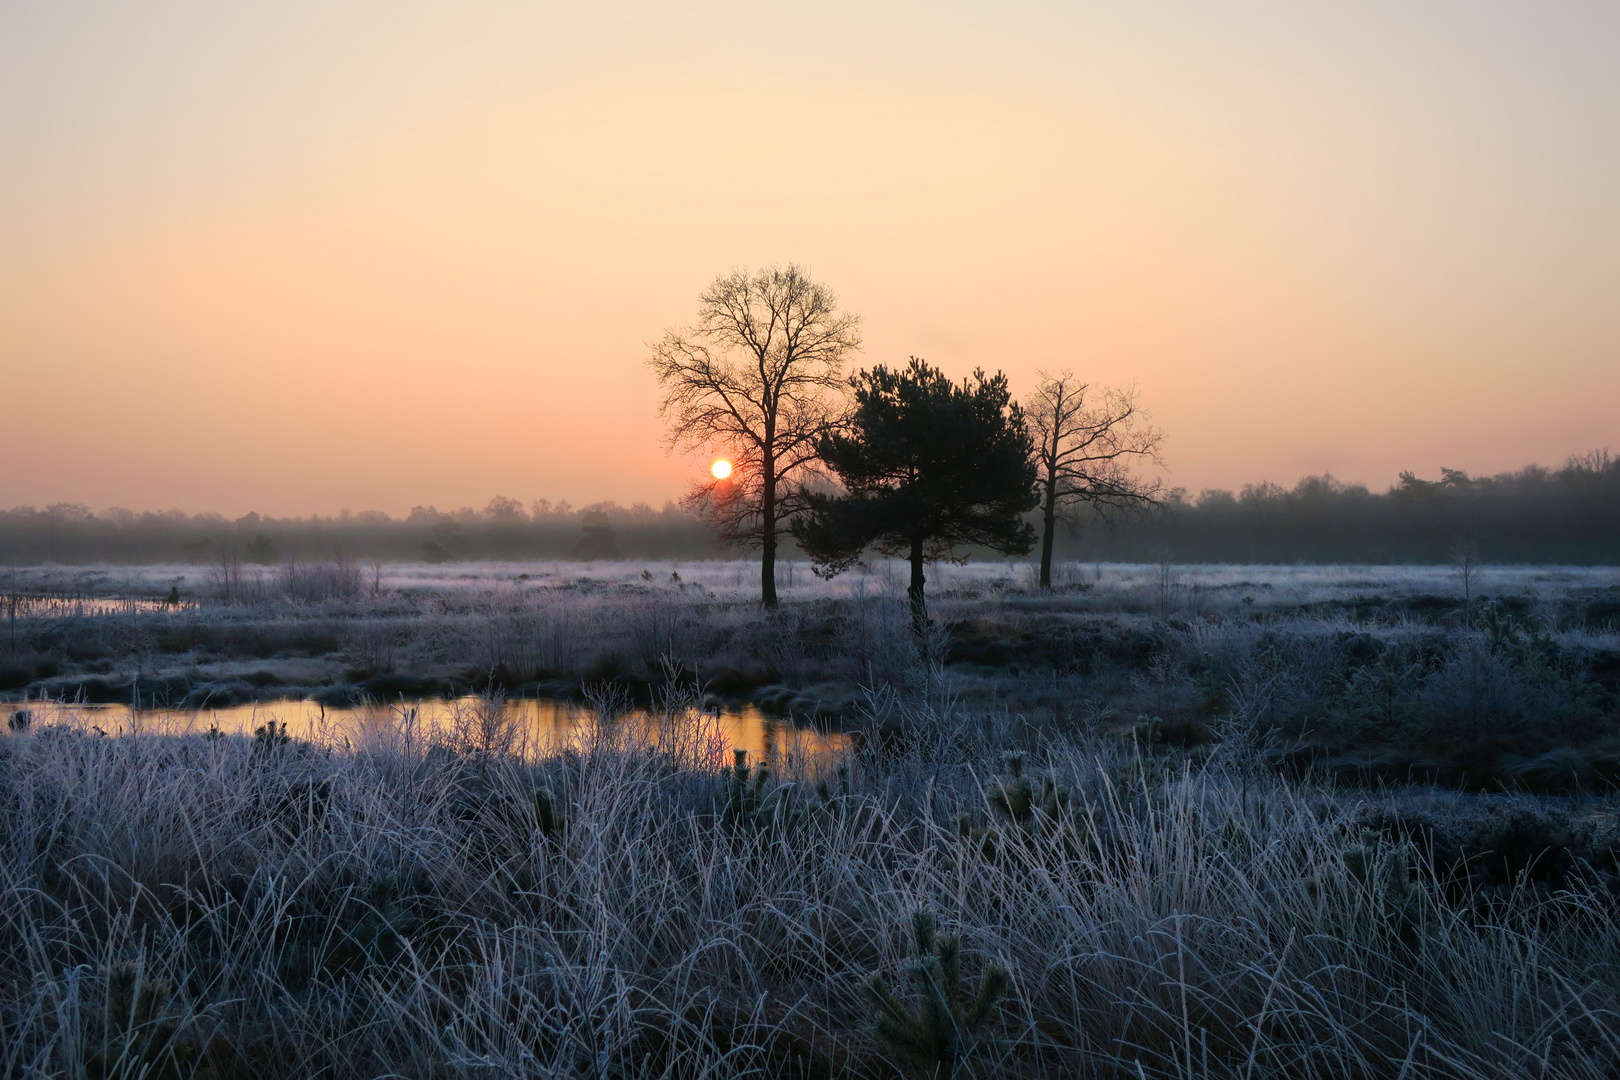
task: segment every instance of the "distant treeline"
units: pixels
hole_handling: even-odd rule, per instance
[[[1498,563],[1620,564],[1620,463],[1605,450],[1572,458],[1559,470],[1531,466],[1517,472],[1478,478],[1447,468],[1433,481],[1407,473],[1385,494],[1323,476],[1304,478],[1291,490],[1272,483],[1251,484],[1238,493],[1209,489],[1194,497],[1177,488],[1158,512],[1111,524],[1094,518],[1058,541],[1059,558],[1105,561],[1393,563],[1440,563],[1463,557]],[[140,513],[117,509],[94,513],[77,503],[0,511],[0,565],[182,562],[209,564],[227,560],[266,564],[334,559],[401,561],[573,559],[701,559],[727,556],[706,524],[674,506],[599,504],[581,509],[540,500],[528,506],[499,495],[481,510],[417,507],[403,519],[378,512],[276,519],[253,514],[232,520],[212,514]]]
[[[496,496],[481,510],[466,507],[449,513],[418,505],[403,519],[375,511],[303,518],[273,518],[251,513],[233,520],[212,514],[188,515],[180,511],[136,513],[121,508],[95,513],[77,503],[0,511],[0,564],[112,562],[130,564],[168,562],[216,564],[224,560],[271,565],[289,560],[418,561],[656,558],[700,559],[726,556],[707,526],[669,503],[660,511],[642,503],[626,508],[610,502],[579,509],[541,499],[527,507],[511,498]]]
[[[1104,561],[1153,561],[1166,557],[1178,562],[1443,563],[1465,557],[1485,562],[1593,565],[1620,565],[1620,463],[1605,450],[1574,457],[1558,470],[1535,466],[1490,477],[1471,477],[1459,470],[1442,469],[1440,478],[1426,481],[1407,471],[1387,493],[1375,494],[1363,486],[1342,484],[1329,475],[1303,478],[1291,491],[1271,482],[1246,486],[1240,493],[1207,489],[1194,498],[1177,489],[1159,512],[1113,525],[1093,519],[1059,542],[1060,557]]]

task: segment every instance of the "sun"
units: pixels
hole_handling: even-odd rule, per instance
[[[732,464],[728,460],[722,459],[715,460],[711,467],[711,473],[718,480],[724,480],[730,477],[733,470]]]

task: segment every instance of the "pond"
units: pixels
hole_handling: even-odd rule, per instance
[[[122,704],[99,705],[34,701],[5,704],[3,716],[12,717],[20,710],[27,710],[29,730],[59,722],[112,736],[128,734],[204,734],[211,731],[248,736],[275,721],[290,737],[338,747],[435,741],[470,749],[502,750],[534,756],[614,739],[698,743],[728,759],[733,748],[747,749],[751,759],[792,757],[805,762],[826,762],[840,756],[849,749],[848,735],[811,729],[764,713],[753,705],[716,712],[690,712],[668,718],[633,709],[606,714],[576,703],[549,699],[498,700],[470,696],[449,700],[436,698],[385,705],[331,707],[312,700],[282,700],[203,709],[138,709]]]

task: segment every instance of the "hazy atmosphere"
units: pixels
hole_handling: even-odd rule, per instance
[[[521,498],[664,502],[702,465],[663,453],[645,343],[690,317],[691,299],[720,269],[797,260],[864,318],[862,362],[896,363],[915,353],[959,378],[978,366],[1006,371],[1021,397],[1042,369],[1071,367],[1106,385],[1135,381],[1165,431],[1169,479],[1191,491],[1326,472],[1382,490],[1404,469],[1492,473],[1620,442],[1620,202],[1620,12],[1612,3],[1254,4],[657,4],[123,5],[15,2],[0,8],[0,388],[9,407],[0,506],[51,503],[280,515],[478,505],[498,491]]]
[[[1620,1047],[1620,5],[1604,3],[1049,3],[151,3],[0,3],[0,961],[0,1078],[98,1080],[1615,1080]]]

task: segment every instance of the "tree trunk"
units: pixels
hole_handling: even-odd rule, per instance
[[[773,529],[766,532],[763,539],[761,562],[761,580],[762,602],[765,607],[775,609],[780,603],[777,595],[774,566],[776,557],[776,537]]]
[[[762,513],[761,593],[763,606],[770,610],[778,607],[779,602],[776,589],[775,568],[777,537],[775,477],[767,460],[763,480]]]
[[[921,538],[915,538],[912,542],[910,555],[911,577],[908,593],[910,601],[914,633],[920,642],[925,638],[928,621],[924,591],[925,579],[924,573],[923,542]]]
[[[1051,590],[1051,574],[1055,529],[1055,485],[1047,484],[1045,492],[1043,514],[1043,525],[1039,587],[1044,590]]]

